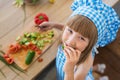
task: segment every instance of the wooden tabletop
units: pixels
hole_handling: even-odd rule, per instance
[[[34,24],[33,20],[34,20],[35,15],[41,12],[46,13],[51,21],[65,23],[66,19],[68,18],[72,11],[70,10],[70,6],[73,1],[74,0],[55,0],[55,3],[53,4],[49,3],[49,0],[40,0],[38,4],[33,6],[27,5],[25,7],[25,11],[23,7],[19,8],[16,8],[12,3],[15,1],[13,0],[0,0],[0,47],[2,44],[2,48],[0,48],[1,49],[5,50],[5,49],[10,43],[14,42],[17,36],[21,34],[21,32],[29,30]],[[42,62],[35,61],[28,69],[25,73],[23,73],[14,69],[14,71],[10,68],[0,61],[0,80],[31,80],[39,73],[51,63],[55,58],[57,49],[57,45],[59,38],[57,38],[55,43],[40,57],[44,59],[43,60]],[[106,3],[107,3],[112,6],[114,4],[110,4],[113,3],[115,3],[119,0],[111,0],[111,3],[107,0],[102,0]],[[2,71],[5,75],[5,76],[1,73]],[[61,33],[59,30],[58,33]]]
[[[29,6],[31,5],[26,5],[25,8],[25,13],[24,10],[21,6],[21,8],[17,8],[11,3],[15,0],[0,0],[0,18],[1,16],[0,23],[0,45],[2,45],[2,49],[4,50],[8,45],[15,41],[16,37],[21,34],[21,32],[29,30],[34,24],[33,20],[34,20],[35,15],[41,12],[46,13],[51,21],[59,22],[64,23],[68,17],[71,13],[70,6],[72,2],[72,0],[56,0],[54,4],[49,3],[49,0],[40,0],[40,1],[37,5]],[[40,57],[44,60],[41,62],[35,61],[28,69],[25,73],[23,73],[14,69],[16,71],[11,70],[11,68],[10,68],[0,61],[0,70],[6,75],[4,76],[0,71],[0,80],[30,80],[32,79],[45,68],[55,59],[57,48],[58,39],[56,39],[56,42]],[[57,32],[61,33],[60,31]],[[26,13],[26,17],[25,15]],[[24,21],[25,19],[25,23]]]

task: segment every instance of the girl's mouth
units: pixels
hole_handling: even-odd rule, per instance
[[[77,48],[73,46],[71,46],[65,42],[63,43],[65,48],[65,46],[68,46],[76,50]]]

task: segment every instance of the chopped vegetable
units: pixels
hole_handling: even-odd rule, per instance
[[[42,58],[38,58],[38,62],[42,62],[44,60]]]
[[[17,69],[18,70],[22,72],[25,72],[17,65],[15,63],[9,64],[6,61],[3,56],[0,55],[0,59],[2,62],[5,63],[7,66],[10,66],[10,69],[12,69],[13,70],[13,68]],[[1,50],[0,53],[1,53]],[[11,67],[11,66],[13,66]],[[12,68],[12,67],[14,67]],[[16,72],[14,71],[14,72]],[[4,54],[5,54],[5,53]]]
[[[9,54],[15,53],[21,49],[21,45],[17,43],[15,44],[11,44],[9,48],[7,53],[11,53]]]
[[[19,35],[16,39],[16,41],[20,40],[21,37]]]
[[[37,46],[38,47],[40,47],[38,48],[42,50],[46,43],[50,43],[53,41],[50,39],[54,37],[54,31],[52,30],[50,31],[49,31],[46,33],[41,34],[38,32],[28,32],[24,33],[24,36],[19,36],[17,40],[20,45],[29,45],[31,43]]]
[[[12,58],[10,58],[8,54],[4,54],[3,57],[8,64],[12,64],[14,62]]]
[[[21,45],[26,43],[30,41],[26,38],[24,36],[19,42]]]

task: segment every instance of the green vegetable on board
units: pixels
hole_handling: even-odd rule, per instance
[[[35,55],[35,52],[30,50],[31,51],[28,51],[25,61],[25,62],[28,66],[32,61]]]

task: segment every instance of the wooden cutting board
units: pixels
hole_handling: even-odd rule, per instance
[[[57,29],[52,29],[54,31],[54,37],[52,38],[52,42],[50,43],[45,44],[45,47],[42,49],[42,53],[38,55],[38,54],[35,54],[34,58],[31,64],[30,64],[29,65],[25,64],[25,60],[28,52],[28,50],[24,50],[24,49],[22,49],[14,54],[9,54],[10,57],[12,57],[14,60],[15,63],[22,69],[24,70],[28,69],[28,67],[30,67],[30,65],[32,65],[33,62],[36,61],[38,57],[40,57],[41,55],[44,54],[45,51],[50,48],[49,47],[55,42],[59,35],[59,33],[57,33]],[[40,30],[39,29],[33,26],[31,28],[30,30],[26,30],[22,32],[22,34],[20,36],[22,36],[25,32],[40,32],[41,35],[42,33],[46,33],[46,32],[40,32]],[[13,41],[13,44],[16,43],[16,41]],[[18,36],[19,36],[19,35]],[[11,43],[12,44],[12,43]],[[8,47],[7,47],[8,48]],[[7,49],[6,50],[7,50]]]

